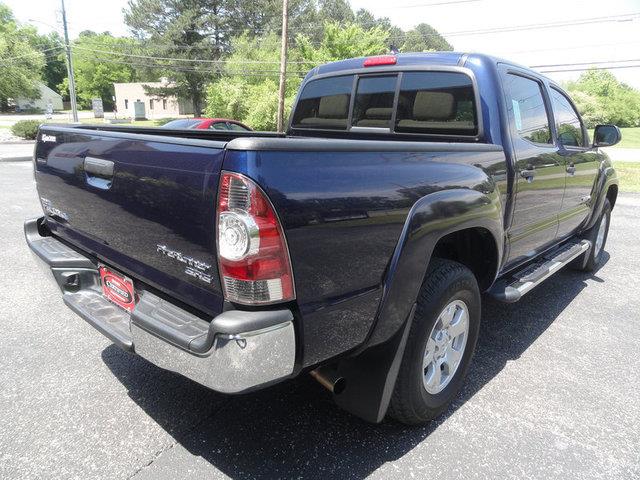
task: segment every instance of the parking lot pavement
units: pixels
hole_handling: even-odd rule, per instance
[[[337,409],[323,389],[306,376],[247,396],[231,397],[219,395],[117,349],[64,306],[59,294],[37,270],[22,237],[22,220],[40,213],[29,163],[0,163],[0,306],[0,478],[126,478],[145,479],[212,478],[468,478],[623,479],[640,478],[640,329],[639,270],[640,195],[621,195],[614,210],[606,264],[593,275],[564,270],[515,305],[485,303],[478,349],[465,388],[450,409],[436,421],[422,428],[408,428],[390,421],[371,426]]]

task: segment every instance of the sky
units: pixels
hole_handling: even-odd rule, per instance
[[[569,68],[583,68],[594,62],[611,62],[600,66],[640,65],[640,0],[539,0],[535,2],[514,0],[350,0],[353,9],[366,8],[377,17],[389,17],[393,23],[407,30],[419,23],[428,23],[444,35],[456,51],[477,51],[502,57],[529,66],[568,64],[580,64]],[[128,35],[129,31],[123,21],[122,9],[127,6],[127,0],[65,0],[70,37],[75,38],[81,30],[109,31],[115,35]],[[0,0],[11,8],[19,22],[34,24],[42,33],[61,28],[60,2],[56,0]],[[640,89],[640,67],[611,69],[620,80]],[[577,78],[581,72],[545,73],[550,77],[561,82]],[[541,71],[560,67],[537,67]],[[619,15],[636,14],[622,19]],[[606,17],[614,17],[604,21],[598,21]],[[506,28],[512,31],[494,31]]]

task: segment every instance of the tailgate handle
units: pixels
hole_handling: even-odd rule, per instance
[[[92,157],[85,157],[84,164],[84,169],[85,173],[104,178],[112,178],[114,173],[114,162],[112,161],[100,159]]]
[[[91,157],[85,157],[84,164],[84,170],[86,177],[86,182],[93,187],[103,190],[109,190],[111,187],[113,182],[114,168],[114,162],[107,160]]]

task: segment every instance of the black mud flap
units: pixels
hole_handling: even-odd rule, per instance
[[[401,363],[416,307],[414,304],[407,319],[402,327],[391,339],[384,343],[370,348],[356,356],[341,360],[338,366],[338,375],[346,379],[346,387],[344,391],[334,397],[338,406],[351,413],[369,422],[378,423],[383,420],[387,412]]]

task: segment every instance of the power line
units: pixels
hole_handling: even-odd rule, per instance
[[[636,58],[637,59],[617,60],[611,60],[588,62],[558,64],[534,65],[529,68],[539,68],[562,67],[578,66],[589,65],[602,64],[617,63],[640,62],[640,59]]]
[[[583,68],[567,69],[542,70],[540,70],[540,73],[552,73],[573,72],[593,70],[612,70],[617,69],[636,68],[640,68],[640,64],[636,65],[631,65],[609,66],[610,67],[603,66],[599,66]]]
[[[153,64],[145,63],[120,61],[106,58],[96,57],[91,57],[91,59],[101,62],[124,65],[141,68],[152,68],[169,70],[182,72],[207,73],[230,75],[267,76],[265,77],[278,76],[279,70],[253,70],[247,69],[235,70],[231,70],[219,68],[207,69],[191,67],[182,65],[160,64]],[[286,74],[302,76],[306,75],[307,71],[291,71]]]
[[[45,53],[52,50],[58,50],[64,48],[61,46],[55,46],[57,47],[53,47],[46,49],[42,50],[38,50],[24,54],[12,57],[0,58],[0,62],[4,63],[5,62],[23,58],[31,56],[38,55]]]
[[[453,1],[447,1],[428,3],[423,4],[403,5],[397,5],[386,7],[377,7],[377,9],[408,9],[413,8],[428,7],[439,6],[460,4],[471,3],[475,3],[485,1],[483,0],[457,0]]]

